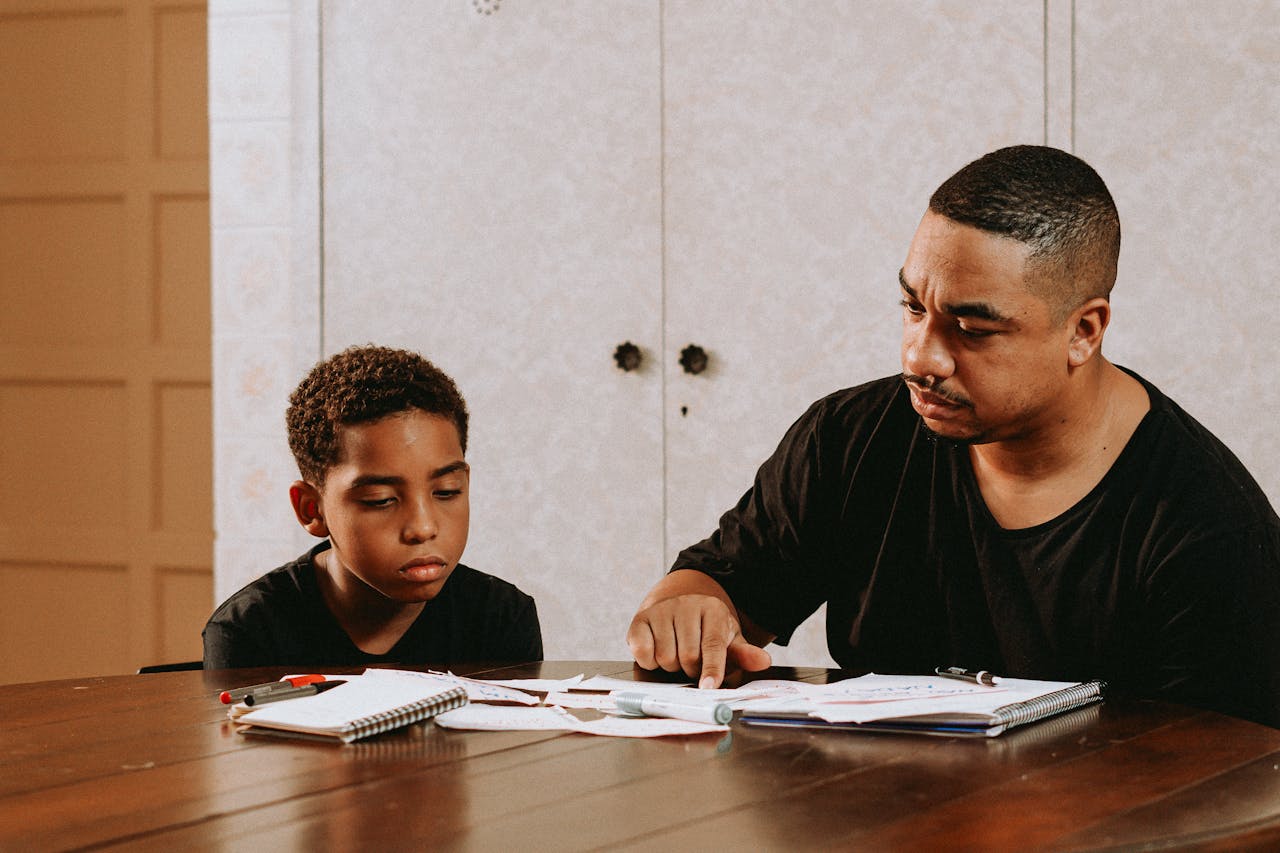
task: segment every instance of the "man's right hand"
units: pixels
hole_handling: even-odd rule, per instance
[[[681,671],[697,679],[699,688],[714,688],[720,686],[729,666],[754,672],[771,666],[771,658],[767,651],[749,641],[745,636],[735,608],[720,585],[700,572],[687,570],[673,572],[660,581],[645,599],[629,627],[627,641],[637,664],[646,669],[660,668],[670,672]]]

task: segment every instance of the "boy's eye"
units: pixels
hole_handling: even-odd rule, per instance
[[[366,498],[359,501],[363,505],[376,508],[389,506],[394,502],[395,498],[393,497],[383,497],[379,498]]]
[[[434,491],[434,494],[437,498],[446,500],[454,498],[462,493],[462,489],[439,489]]]

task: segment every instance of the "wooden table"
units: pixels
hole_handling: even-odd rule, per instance
[[[551,732],[458,732],[422,725],[346,746],[245,737],[234,733],[215,694],[225,688],[275,679],[285,670],[263,669],[91,678],[0,687],[0,850],[104,849],[159,850],[223,848],[272,850],[509,849],[759,850],[828,847],[874,850],[1082,850],[1151,847],[1210,850],[1280,850],[1280,730],[1168,704],[1116,701],[987,740],[732,726],[730,733],[646,740]],[[454,667],[484,677],[567,677],[578,673],[646,677],[626,662],[549,662],[504,668]],[[819,682],[842,675],[822,670],[777,668],[761,675]]]

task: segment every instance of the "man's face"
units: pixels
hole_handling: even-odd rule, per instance
[[[406,604],[434,599],[461,557],[468,537],[469,513],[469,474],[455,425],[445,418],[412,410],[371,422],[343,427],[340,439],[340,461],[329,470],[321,494],[321,509],[333,546],[330,567],[350,574],[386,597]]]
[[[925,215],[913,239],[900,276],[903,310],[902,367],[914,407],[928,428],[946,438],[977,443],[1024,438],[1053,421],[1067,375],[1067,346],[1071,338],[1072,322],[1053,323],[1049,305],[1029,291],[1024,280],[1030,247],[1014,240],[993,235],[930,212]]]

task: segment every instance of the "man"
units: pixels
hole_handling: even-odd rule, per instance
[[[1079,158],[1047,147],[1016,146],[991,153],[961,169],[934,193],[899,273],[903,309],[902,374],[837,392],[817,402],[793,425],[746,493],[709,538],[683,551],[669,574],[646,596],[627,633],[632,653],[641,667],[683,671],[707,687],[720,685],[727,666],[754,671],[769,666],[768,641],[786,642],[795,628],[825,601],[830,653],[844,669],[921,674],[943,664],[1051,680],[1106,679],[1113,694],[1156,697],[1211,708],[1280,726],[1280,521],[1255,481],[1225,446],[1149,382],[1102,357],[1121,235],[1115,206],[1101,178]]]

